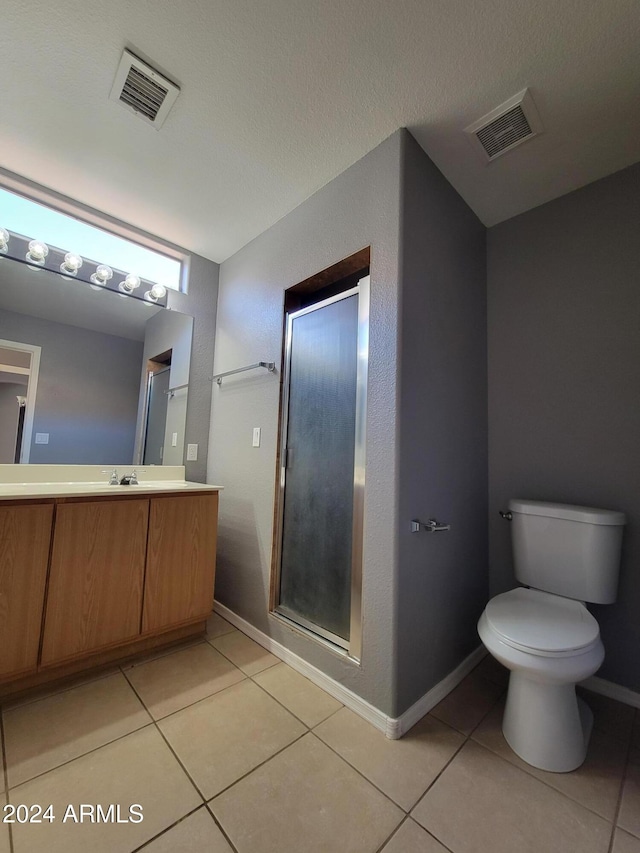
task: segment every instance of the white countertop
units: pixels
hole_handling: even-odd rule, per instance
[[[185,481],[183,466],[150,466],[137,468],[139,485],[108,485],[109,473],[104,473],[105,469],[109,471],[117,467],[119,476],[128,476],[135,467],[130,465],[109,466],[37,465],[0,465],[0,500],[76,497],[93,497],[123,495],[151,495],[159,493],[181,493],[222,490],[222,486]]]

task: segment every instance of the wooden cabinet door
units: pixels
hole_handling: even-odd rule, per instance
[[[37,665],[50,544],[53,504],[45,505],[9,506],[0,507],[0,677],[35,671]]]
[[[149,506],[149,500],[114,499],[114,500],[60,503],[57,507],[41,663],[47,665],[135,639],[140,633],[140,628]]]
[[[217,492],[212,494],[155,498],[151,500],[143,624],[143,633],[154,631],[207,618],[212,611],[215,570],[218,499]]]

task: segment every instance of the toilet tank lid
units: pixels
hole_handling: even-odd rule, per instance
[[[623,512],[581,506],[529,500],[511,499],[509,503],[509,511],[516,513],[541,516],[569,520],[598,525],[620,526],[626,524],[626,518]]]

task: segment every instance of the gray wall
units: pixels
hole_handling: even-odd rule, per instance
[[[147,372],[147,362],[171,350],[171,358],[169,387],[180,389],[168,397],[163,446],[163,456],[162,461],[164,465],[183,465],[186,452],[185,440],[188,393],[189,389],[180,387],[189,383],[189,377],[193,332],[193,317],[174,311],[161,311],[148,320],[145,326],[145,336],[141,368],[140,391],[135,446],[135,459],[142,459],[144,454],[144,446],[146,435],[146,400],[148,391]],[[177,435],[177,444],[173,448],[171,440],[174,431]]]
[[[142,343],[12,312],[0,311],[0,338],[42,347],[30,459],[30,463],[107,464],[132,460],[138,402]],[[34,444],[36,432],[49,433],[49,445]]]
[[[400,374],[400,466],[398,614],[397,707],[398,716],[453,669],[480,643],[475,626],[488,598],[487,487],[486,253],[485,228],[410,135],[405,133],[404,141]],[[449,533],[410,533],[410,519],[425,520],[433,516],[452,525]]]
[[[593,608],[601,627],[607,657],[599,675],[635,690],[640,690],[640,450],[640,206],[640,163],[488,230],[489,429],[490,441],[490,566],[492,595],[514,586],[508,525],[496,515],[511,497],[551,500],[622,510],[628,515],[617,604]]]
[[[168,292],[168,307],[194,317],[185,435],[185,455],[186,479],[195,482],[205,482],[207,474],[208,447],[212,392],[212,368],[215,336],[220,265],[197,255],[190,255],[189,260],[187,293]],[[186,461],[186,444],[198,444],[198,461]]]
[[[358,666],[284,626],[267,613],[272,540],[280,373],[252,372],[227,380],[213,392],[208,481],[225,486],[221,494],[216,598],[259,628],[387,713],[393,711],[395,686],[395,603],[397,487],[396,451],[396,376],[399,230],[400,222],[400,158],[403,133],[398,132],[221,265],[214,367],[218,373],[265,359],[281,363],[284,290],[365,247],[371,245],[370,371],[367,422],[367,483],[365,515],[362,666]],[[252,426],[262,426],[261,448],[251,446]]]

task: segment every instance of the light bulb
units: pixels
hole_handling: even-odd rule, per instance
[[[132,274],[128,274],[123,281],[119,282],[119,290],[126,294],[130,294],[136,289],[140,286],[140,278],[136,275]]]
[[[0,228],[0,252],[5,253],[7,252],[10,236],[8,231],[4,228]]]
[[[166,288],[159,284],[154,284],[150,290],[145,292],[144,296],[146,300],[150,301],[155,303],[166,295]]]
[[[42,265],[49,252],[48,246],[44,242],[36,240],[31,240],[28,245],[29,250],[25,258],[30,262]]]
[[[60,267],[61,272],[74,276],[77,275],[78,270],[83,266],[83,259],[77,253],[69,253],[65,254],[64,262],[63,262]]]
[[[90,277],[91,282],[97,285],[104,286],[113,276],[113,271],[108,265],[98,265],[95,272]]]

